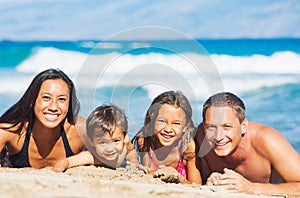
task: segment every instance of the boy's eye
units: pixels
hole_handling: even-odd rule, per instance
[[[121,141],[121,139],[115,139],[114,142],[117,143]]]

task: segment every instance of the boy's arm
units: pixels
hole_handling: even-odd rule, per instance
[[[149,169],[145,166],[141,165],[138,159],[136,149],[135,149],[133,144],[130,141],[128,134],[127,134],[124,141],[127,149],[126,161],[130,163],[127,164],[132,164],[136,166],[139,169],[144,171],[145,172],[149,171],[147,170]]]
[[[63,159],[59,161],[53,166],[52,170],[58,172],[62,172],[69,168],[85,165],[91,165],[95,164],[93,155],[89,151],[85,150],[87,151],[83,151],[75,155]]]
[[[124,143],[127,150],[126,160],[131,162],[134,163],[139,163],[137,156],[137,154],[133,144],[130,141],[128,134],[125,135]]]

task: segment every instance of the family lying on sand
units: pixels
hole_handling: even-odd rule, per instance
[[[10,166],[15,168],[30,167],[38,169],[48,167],[55,171],[62,172],[69,168],[84,165],[102,166],[112,168],[129,165],[135,166],[146,173],[162,179],[166,182],[206,185],[224,186],[229,192],[240,192],[252,194],[300,196],[300,156],[280,133],[274,129],[258,123],[249,122],[245,116],[245,107],[242,100],[234,94],[227,92],[218,93],[207,99],[203,106],[203,121],[197,128],[192,122],[192,110],[188,100],[181,92],[169,91],[160,94],[152,102],[146,114],[144,125],[131,141],[128,135],[128,124],[124,111],[115,104],[103,104],[92,111],[87,119],[78,116],[79,104],[73,82],[62,71],[55,69],[48,69],[38,74],[34,79],[20,100],[5,112],[0,118],[0,147],[2,148],[1,161],[2,166]]]

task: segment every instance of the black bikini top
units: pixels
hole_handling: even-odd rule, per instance
[[[28,127],[25,138],[23,146],[20,152],[9,156],[9,159],[13,167],[16,168],[31,167],[30,163],[29,162],[28,151],[31,133],[31,127]],[[71,149],[69,143],[63,126],[61,126],[61,134],[64,146],[66,153],[66,157],[68,157],[74,155],[74,154]]]

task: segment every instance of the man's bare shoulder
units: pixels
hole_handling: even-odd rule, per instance
[[[277,131],[277,130],[273,128],[262,124],[257,122],[249,122],[248,128],[247,130],[248,136],[250,136],[252,140],[260,142],[262,141],[262,142],[267,140],[270,138],[275,138],[282,135]]]
[[[268,156],[276,150],[277,150],[280,145],[284,150],[286,147],[290,147],[290,146],[288,142],[283,136],[280,132],[273,128],[256,122],[250,122],[248,126],[248,137],[250,137],[252,144],[253,147],[260,153],[265,156]]]

